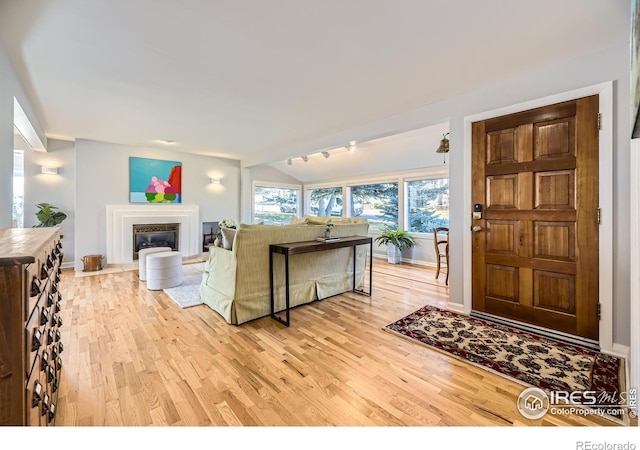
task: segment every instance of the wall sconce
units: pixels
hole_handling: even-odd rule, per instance
[[[218,178],[210,178],[210,184],[215,185],[219,185],[221,184],[221,180]]]
[[[321,152],[323,156],[325,159],[328,158],[329,158],[330,154],[328,151],[325,151]]]
[[[56,174],[56,176],[59,172],[59,168],[58,167],[48,166],[41,166],[41,173],[44,174]]]
[[[446,155],[449,151],[449,139],[446,137],[450,134],[448,131],[447,133],[443,135],[443,139],[440,142],[440,144],[436,152],[444,154],[443,159],[444,157],[444,159],[443,163],[446,164]]]

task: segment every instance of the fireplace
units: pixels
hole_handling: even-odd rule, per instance
[[[133,224],[133,260],[137,260],[139,251],[143,249],[157,247],[169,247],[174,251],[179,251],[179,237],[180,223],[159,223],[157,224]]]
[[[198,205],[174,204],[118,204],[114,205],[106,205],[106,260],[109,265],[118,265],[134,263],[133,256],[135,247],[133,237],[132,228],[134,224],[144,225],[159,224],[179,224],[179,237],[176,242],[183,257],[190,257],[202,253],[202,223]],[[82,271],[82,264],[78,261],[79,266],[75,270]]]

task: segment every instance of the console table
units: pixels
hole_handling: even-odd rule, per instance
[[[331,250],[348,247],[353,247],[353,284],[352,291],[364,295],[371,296],[372,280],[372,264],[373,242],[372,238],[367,236],[352,236],[348,237],[341,237],[337,240],[324,242],[316,241],[309,241],[280,244],[270,244],[270,251],[269,263],[270,275],[270,302],[271,312],[270,317],[288,327],[290,324],[290,297],[289,274],[289,257],[292,255]],[[275,310],[274,287],[274,277],[273,254],[284,254],[285,262],[285,307],[286,321],[276,315]],[[356,247],[359,245],[369,245],[369,291],[356,289]]]

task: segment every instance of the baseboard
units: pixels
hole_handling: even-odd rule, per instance
[[[464,312],[464,306],[463,304],[455,303],[448,303],[447,306],[447,310],[463,315],[467,315]]]

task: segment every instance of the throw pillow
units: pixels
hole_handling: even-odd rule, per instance
[[[222,246],[223,248],[228,250],[232,250],[233,241],[235,236],[236,230],[237,229],[226,228],[222,228]]]

